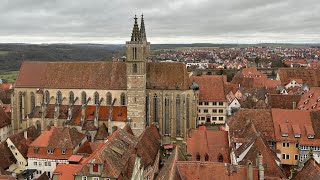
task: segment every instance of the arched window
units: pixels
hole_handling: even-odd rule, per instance
[[[35,107],[35,97],[34,92],[31,92],[30,95],[30,102],[31,100],[30,105],[31,111],[33,111]]]
[[[74,102],[74,95],[73,91],[70,91],[69,94],[69,104],[73,104]]]
[[[109,107],[112,103],[112,95],[109,91],[107,94],[107,105],[109,105]]]
[[[45,104],[49,104],[50,100],[50,94],[48,90],[46,90],[45,93]]]
[[[205,154],[205,161],[209,161],[209,155],[207,154]]]
[[[133,47],[133,58],[134,60],[137,59],[137,48],[135,47]]]
[[[154,122],[158,122],[158,99],[157,94],[154,94],[153,99],[153,109],[154,115],[153,120]]]
[[[218,158],[218,162],[223,162],[224,159],[222,154],[219,154]]]
[[[59,90],[57,93],[56,102],[57,104],[61,104],[62,102],[62,94]]]
[[[170,134],[170,100],[168,95],[166,95],[165,98],[165,120],[164,124],[165,128],[164,127],[165,133],[166,134]]]
[[[190,95],[188,94],[186,98],[186,126],[188,130],[189,128],[189,112],[190,108],[189,110],[190,106],[189,108]]]
[[[181,130],[180,115],[180,95],[177,95],[176,100],[176,136],[180,136],[181,134]]]
[[[200,155],[198,152],[196,156],[196,161],[200,161],[201,160]]]
[[[121,96],[120,100],[121,98],[121,104],[122,106],[126,105],[126,97],[124,93],[122,93]]]
[[[81,95],[81,99],[82,105],[86,104],[87,99],[86,94],[87,93],[83,91]]]
[[[133,73],[137,73],[138,71],[138,67],[136,63],[134,63],[133,66]]]
[[[22,123],[23,117],[23,96],[22,92],[19,92],[19,115],[20,123]]]
[[[94,94],[94,102],[97,106],[99,103],[99,94],[100,93],[96,92]]]

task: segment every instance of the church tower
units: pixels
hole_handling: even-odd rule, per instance
[[[127,86],[127,97],[128,101],[127,106],[127,117],[131,124],[131,127],[135,135],[140,135],[145,128],[146,114],[145,106],[146,100],[146,66],[147,56],[149,55],[150,43],[147,42],[145,29],[143,16],[142,14],[140,30],[137,21],[136,15],[134,19],[134,24],[131,37],[131,40],[126,42],[127,57],[126,62]]]

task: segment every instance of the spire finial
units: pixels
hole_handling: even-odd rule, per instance
[[[146,35],[144,21],[144,17],[142,13],[141,18],[141,23],[140,28],[141,26],[140,32],[140,36],[142,41],[147,41]]]
[[[135,14],[134,21],[134,26],[132,32],[131,41],[140,41],[140,32],[139,27],[137,21],[138,18],[137,18]]]

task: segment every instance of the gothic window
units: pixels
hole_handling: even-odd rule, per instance
[[[121,98],[121,104],[122,106],[126,105],[126,97],[124,93],[122,93],[121,96],[120,100]]]
[[[111,105],[112,103],[112,95],[109,91],[107,94],[107,105]]]
[[[31,105],[30,103],[31,107],[31,111],[33,111],[35,107],[35,96],[33,92],[31,92],[30,95]]]
[[[222,154],[219,154],[218,158],[218,162],[223,162],[223,158]]]
[[[198,152],[196,156],[196,161],[200,161],[201,160],[200,155]]]
[[[99,94],[100,93],[96,92],[94,94],[94,102],[96,105],[99,104]]]
[[[190,97],[188,93],[186,100],[186,125],[188,130],[189,126],[189,109],[190,111],[189,107],[190,109],[189,104]]]
[[[45,103],[48,104],[49,104],[50,98],[50,94],[48,90],[46,90],[45,93]]]
[[[62,94],[59,90],[57,93],[56,102],[57,104],[61,104],[62,102]]]
[[[181,129],[180,120],[180,95],[177,95],[176,100],[176,136],[180,136],[181,135],[181,131],[180,127]]]
[[[166,94],[165,99],[165,119],[164,126],[165,126],[164,130],[165,134],[169,134],[170,132],[170,118],[169,120],[170,116],[170,100],[168,96]]]
[[[146,125],[149,125],[149,96],[147,93],[146,97],[145,110],[146,120],[145,118],[146,123],[145,121]]]
[[[19,92],[19,112],[20,124],[22,122],[23,114],[23,97],[22,92]]]
[[[154,122],[158,122],[158,98],[156,94],[154,94],[153,99],[153,105],[154,111],[153,109],[154,115],[153,120]]]
[[[82,98],[81,102],[82,100],[82,105],[86,104],[87,96],[86,98],[86,93],[83,91],[81,95],[81,100]]]
[[[133,73],[137,73],[138,72],[138,68],[137,64],[134,63],[133,66]]]
[[[205,161],[209,161],[209,155],[207,153],[205,156]]]
[[[75,103],[74,102],[74,93],[71,91],[70,90],[69,97],[69,104]]]

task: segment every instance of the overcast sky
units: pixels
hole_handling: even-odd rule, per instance
[[[145,17],[146,29],[148,40],[152,43],[236,43],[285,42],[300,43],[320,43],[320,0],[315,0],[0,0],[0,42],[49,43],[122,43],[130,39],[133,23],[134,13],[140,17],[142,12]]]

